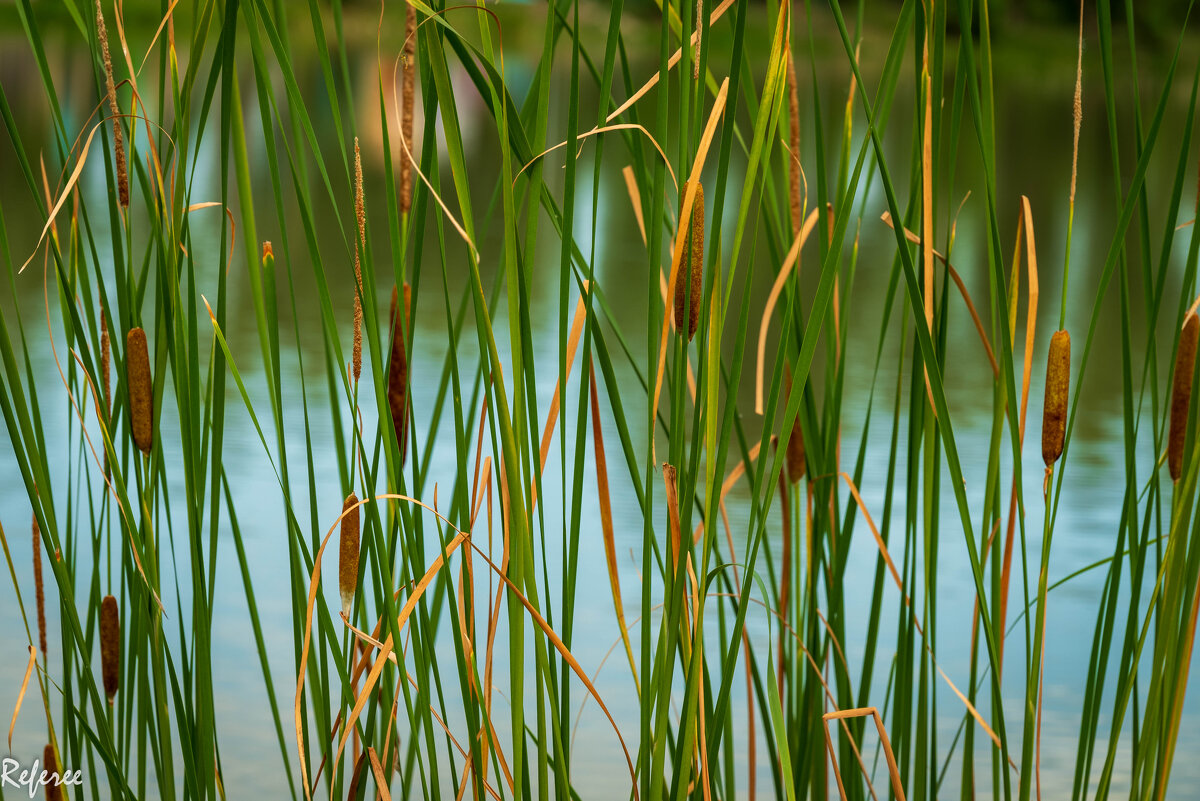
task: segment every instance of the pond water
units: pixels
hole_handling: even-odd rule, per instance
[[[1073,56],[1069,32],[1053,51],[1027,43],[1002,43],[996,56],[1000,220],[1011,244],[1020,194],[1028,195],[1035,215],[1042,274],[1029,417],[1041,419],[1042,371],[1050,331],[1057,327],[1070,169]],[[1084,385],[1087,409],[1073,432],[1053,550],[1051,581],[1111,555],[1124,484],[1118,325],[1101,323]],[[213,656],[223,781],[233,797],[283,798],[281,763],[232,544],[222,544],[217,557],[217,640]],[[235,387],[229,383],[225,462],[245,541],[285,730],[294,691],[292,619],[280,488]],[[1044,797],[1067,797],[1073,773],[1082,693],[1103,572],[1094,570],[1054,590],[1048,604],[1042,763]],[[1084,330],[1117,211],[1096,48],[1085,54],[1084,126],[1067,325]],[[869,398],[879,319],[895,247],[891,232],[876,219],[886,206],[877,180],[866,195],[858,271],[847,306],[864,325],[850,324],[845,349],[850,354],[845,393],[843,463],[852,464]],[[597,279],[614,299],[618,320],[634,343],[644,336],[645,299],[617,288],[646,262],[620,174],[624,155],[612,144],[606,153],[595,209],[589,183],[591,151],[585,148],[577,215],[598,217],[596,241],[579,241],[585,253],[594,248]],[[946,383],[973,514],[978,514],[991,426],[990,371],[963,307],[954,302],[950,318],[964,333],[950,340]],[[66,356],[57,320],[46,329],[40,260],[0,293],[5,320],[19,307],[47,421],[47,448],[63,473],[80,454],[67,441],[68,406],[55,364]],[[964,543],[947,521],[958,521],[951,491],[943,490],[937,662],[961,688],[968,682],[972,587]],[[590,674],[617,640],[599,531],[586,528],[581,544],[579,594],[595,591],[603,602],[578,607],[574,653]],[[300,316],[296,322],[314,420],[325,420],[311,431],[313,451],[333,453],[334,437],[319,405],[331,403],[323,376],[319,319],[303,249],[291,248]],[[25,39],[10,34],[0,40],[0,79],[32,153],[50,147],[48,116]],[[573,757],[574,777],[597,796],[624,795],[628,787],[613,734],[593,704],[583,714]],[[267,405],[250,296],[239,246],[229,284],[228,338],[255,403]],[[373,47],[351,56],[363,134],[368,208],[382,226],[382,166],[374,92]],[[642,518],[624,468],[611,475],[614,521],[627,608],[637,610]],[[12,255],[18,264],[28,256],[44,220],[33,215],[6,136],[0,138],[0,194]],[[0,516],[18,572],[30,559],[28,500],[6,436],[0,439]],[[485,203],[498,177],[489,120],[478,96],[464,88],[460,103],[476,204]],[[0,715],[11,710],[26,662],[24,631],[11,583],[0,584]],[[967,199],[957,229],[954,262],[977,303],[987,296],[983,199]],[[556,380],[558,308],[555,280],[533,296],[539,409],[547,408]],[[413,375],[440,375],[448,338],[438,290],[432,289],[417,306]],[[89,65],[50,36],[47,47],[64,104],[80,128],[95,101]],[[1200,687],[1193,677],[1178,746],[1171,798],[1192,798],[1200,780],[1200,728]],[[800,59],[803,110],[817,90],[826,109],[844,104],[849,76],[836,42],[821,40],[815,82],[807,59]],[[1147,186],[1169,187],[1181,141],[1188,77],[1178,79]],[[618,652],[595,682],[624,732],[636,732],[637,701]],[[887,465],[887,424],[876,419],[866,458],[862,497],[876,519],[881,516]],[[1031,577],[1040,547],[1041,474],[1034,421],[1025,453]],[[912,132],[911,72],[902,81],[885,145],[896,164],[907,164]],[[318,234],[331,253],[326,269],[348,291],[351,266],[332,243],[341,241],[326,201],[318,201]],[[193,202],[218,198],[216,140],[205,141],[192,189]],[[270,178],[261,152],[251,152],[262,239],[279,239],[269,210]],[[32,702],[16,727],[11,751],[22,760],[40,751],[44,739]],[[545,520],[562,519],[563,473],[555,445],[545,472]],[[955,186],[981,184],[974,132],[964,127]],[[939,744],[951,742],[963,711],[944,686],[939,688]],[[877,552],[861,525],[847,574],[872,575]],[[879,366],[877,403],[890,403],[897,376],[898,344]],[[1191,229],[1182,229],[1172,252],[1167,297],[1177,295]],[[420,431],[428,427],[436,382],[414,383],[413,406]],[[431,476],[455,474],[452,431],[434,451]],[[749,289],[760,309],[775,271],[759,250],[759,265]],[[285,383],[299,379],[289,311],[282,340]],[[1013,666],[1006,681],[1008,720],[1019,721],[1023,685]],[[865,631],[869,597],[847,599],[848,632]],[[1142,76],[1143,114],[1150,114],[1163,76],[1152,68]],[[1146,336],[1140,285],[1133,285],[1132,312],[1138,354]],[[1166,221],[1164,203],[1151,192],[1149,218],[1156,248]],[[1118,108],[1125,164],[1131,166],[1132,107]],[[300,70],[305,91],[320,103],[324,85],[316,64]],[[510,75],[529,69],[518,34],[508,41]],[[341,510],[341,497],[320,498],[319,528],[326,529]],[[738,551],[745,547],[740,486],[730,506]],[[337,486],[336,460],[317,461],[316,486]],[[555,274],[558,248],[542,244],[535,268]],[[289,449],[304,451],[306,432],[297,413],[288,432]],[[105,193],[102,175],[89,166],[80,184],[83,193]],[[318,137],[333,152],[342,147],[329,120],[319,120]],[[864,652],[861,636],[843,643],[854,674]],[[178,419],[168,407],[161,416],[163,442],[169,443]],[[1156,456],[1145,446],[1138,455],[1139,478],[1148,475]],[[51,650],[59,640],[53,592],[48,599]],[[815,136],[805,135],[801,162],[816,164]],[[466,291],[465,271],[450,271],[452,297]],[[250,148],[262,148],[257,120],[246,119]],[[1116,286],[1106,297],[1105,319],[1118,319]],[[759,647],[767,641],[767,620],[749,623]],[[584,493],[584,520],[598,520],[595,498]],[[836,141],[841,116],[832,113],[826,141]],[[894,621],[898,594],[890,592],[884,620]],[[741,403],[752,409],[752,383],[744,381]],[[472,337],[465,337],[459,357],[474,358]],[[1189,192],[1177,224],[1194,216]],[[767,779],[766,752],[760,747],[760,788]],[[560,543],[549,536],[551,565],[558,563]],[[374,430],[373,408],[362,408],[365,430]],[[502,306],[494,310],[497,330],[507,329]],[[194,258],[216,264],[216,255],[200,248]],[[611,419],[605,418],[606,441],[617,441]],[[1017,655],[1024,637],[1015,631],[1010,646]],[[877,76],[880,65],[866,58],[867,74]],[[1169,322],[1156,333],[1166,348]],[[577,397],[577,376],[570,381],[568,397]],[[1127,792],[1126,778],[1118,774],[1116,790]],[[350,309],[349,291],[334,304]],[[589,457],[585,487],[595,481]],[[563,163],[550,159],[547,174]]]

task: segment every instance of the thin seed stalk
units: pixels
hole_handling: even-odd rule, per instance
[[[96,17],[97,35],[100,45],[105,78],[106,97],[109,107],[114,137],[114,156],[116,165],[120,206],[127,208],[129,204],[129,182],[123,132],[120,122],[120,112],[117,101],[113,68],[106,26],[100,0],[96,0]]]

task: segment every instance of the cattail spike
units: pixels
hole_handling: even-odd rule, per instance
[[[403,145],[408,151],[408,155],[402,155],[399,180],[400,206],[402,214],[408,214],[411,208],[413,184],[411,159],[416,157],[412,155],[413,141],[416,64],[415,60],[417,19],[415,7],[406,3],[406,19],[402,81],[401,116],[401,134]]]
[[[101,660],[103,684],[108,701],[111,706],[119,689],[120,677],[120,663],[121,633],[118,603],[114,596],[108,595],[102,599],[99,619]]]
[[[149,456],[153,443],[153,387],[146,336],[143,328],[135,327],[127,333],[126,367],[128,391],[131,413],[131,426],[135,445]]]
[[[351,613],[358,582],[360,521],[359,498],[352,492],[344,501],[340,536],[339,585],[343,613],[347,618]]]
[[[96,0],[96,14],[97,36],[100,44],[103,65],[105,73],[105,84],[107,100],[111,116],[114,135],[114,154],[116,165],[120,205],[127,208],[129,204],[129,183],[123,133],[120,121],[120,113],[117,101],[113,69],[106,26],[100,0]]]
[[[44,656],[47,652],[47,642],[44,589],[41,546],[41,533],[35,513],[32,517],[32,548],[37,620],[39,639],[39,647]]]
[[[355,163],[355,205],[357,237],[355,243],[354,265],[355,283],[353,322],[353,346],[352,355],[353,379],[357,383],[360,378],[362,367],[362,312],[361,297],[363,290],[360,259],[361,250],[365,242],[365,211],[361,157],[358,137],[354,141]]]
[[[403,286],[403,318],[397,316],[398,290],[393,290],[390,313],[393,328],[392,347],[388,370],[388,400],[391,413],[393,428],[400,455],[400,467],[404,466],[406,460],[408,419],[407,399],[409,379],[405,339],[410,315],[411,295],[410,285],[406,282]]]
[[[793,423],[786,445],[786,463],[788,478],[794,484],[798,483],[804,476],[806,471],[806,454],[799,412]],[[785,368],[785,377],[786,397],[790,397],[792,390],[792,379],[790,368]]]
[[[679,265],[674,291],[676,329],[681,332],[686,331],[688,342],[692,340],[698,327],[703,286],[704,220],[704,195],[702,185],[697,181],[694,202],[691,213],[689,229],[683,244],[685,250]],[[686,197],[689,182],[684,185],[683,192]],[[680,225],[685,224],[682,210]]]
[[[1184,450],[1198,340],[1200,333],[1200,319],[1194,311],[1189,311],[1185,319],[1180,335],[1176,358],[1172,389],[1168,446],[1168,462],[1170,474],[1173,481],[1178,481],[1182,474]]]
[[[47,801],[62,801],[63,795],[61,787],[61,778],[54,748],[50,743],[44,747],[42,769],[46,775],[45,792]]]
[[[111,416],[111,389],[110,385],[111,363],[111,346],[106,314],[102,307],[100,313],[101,374],[106,420]]]
[[[1054,333],[1051,340],[1047,362],[1042,434],[1042,452],[1045,465],[1050,469],[1061,455],[1064,446],[1070,375],[1070,335],[1065,329]]]
[[[677,569],[681,544],[681,528],[679,510],[677,469],[673,466],[664,462],[663,473],[669,518],[669,522],[672,570]]]

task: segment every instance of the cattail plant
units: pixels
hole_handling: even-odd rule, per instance
[[[126,368],[131,417],[131,427],[135,444],[144,453],[149,455],[153,444],[153,386],[145,331],[140,327],[135,327],[128,332],[127,337]]]
[[[1043,413],[1042,440],[1042,454],[1046,467],[1050,469],[1061,455],[1064,445],[1070,375],[1070,335],[1065,329],[1054,332],[1051,340],[1048,354]]]
[[[405,4],[406,12],[406,20],[404,46],[404,67],[402,79],[401,116],[401,135],[404,147],[409,151],[401,160],[399,182],[401,213],[407,215],[411,208],[413,183],[412,176],[412,158],[414,115],[416,64],[415,60],[417,19],[415,8],[410,4]]]
[[[39,648],[44,656],[47,652],[47,644],[44,587],[42,565],[41,542],[41,533],[35,513],[32,517],[32,547],[37,621],[39,637]]]
[[[119,109],[117,103],[114,75],[106,27],[100,0],[96,0],[96,25],[105,75],[106,93],[114,134],[114,154],[116,165],[120,205],[127,208],[129,204],[129,179]]]
[[[1182,474],[1183,456],[1198,338],[1200,334],[1200,320],[1195,311],[1189,311],[1185,319],[1180,335],[1176,358],[1171,398],[1168,449],[1168,463],[1171,479],[1178,482]]]
[[[120,650],[121,640],[119,610],[116,598],[110,594],[102,599],[99,618],[101,663],[103,684],[108,701],[111,706],[119,687],[120,665]]]
[[[46,774],[45,793],[47,801],[61,801],[63,797],[61,786],[61,779],[54,749],[50,743],[44,747],[43,756],[43,770]]]
[[[702,184],[697,181],[695,195],[688,232],[682,245],[686,250],[680,261],[674,291],[676,329],[682,332],[686,330],[688,342],[692,340],[698,327],[703,283],[704,223],[704,197]],[[686,182],[682,193],[686,195],[690,182]],[[686,224],[682,217],[685,210],[681,210],[680,226]]]
[[[355,157],[355,205],[357,237],[355,243],[354,265],[355,283],[353,321],[353,344],[352,359],[353,378],[356,384],[360,378],[362,367],[362,312],[361,297],[363,290],[361,271],[361,250],[365,241],[365,208],[363,190],[363,180],[359,139],[355,137],[354,145]]]
[[[393,428],[400,455],[400,465],[404,466],[406,459],[408,412],[407,405],[408,384],[409,380],[405,339],[410,312],[411,296],[410,285],[406,282],[403,286],[403,317],[398,316],[399,292],[394,288],[391,301],[390,316],[393,329],[392,346],[387,378],[387,393]]]
[[[802,429],[799,412],[797,414],[786,443],[786,465],[788,478],[794,484],[798,483],[804,476],[806,471],[806,455]],[[786,397],[790,397],[792,390],[792,379],[790,368],[785,368],[785,377]]]
[[[346,498],[343,505],[343,515],[341,520],[339,564],[339,585],[343,614],[348,618],[351,612],[358,582],[360,523],[359,498],[352,492]]]

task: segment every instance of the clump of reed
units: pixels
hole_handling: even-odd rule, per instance
[[[108,595],[103,598],[100,609],[99,622],[101,662],[103,684],[109,704],[113,704],[115,696],[119,689],[120,677],[120,657],[121,635],[118,603],[114,595]]]
[[[1069,397],[1071,340],[1067,330],[1059,330],[1052,335],[1047,361],[1043,414],[1042,437],[1042,453],[1044,462],[1047,468],[1051,468],[1061,455],[1064,447],[1067,410]]]
[[[1198,339],[1200,332],[1200,320],[1195,311],[1189,311],[1186,317],[1180,333],[1174,372],[1171,398],[1168,445],[1168,463],[1171,479],[1177,482],[1182,474],[1184,449]]]
[[[150,367],[147,342],[144,330],[140,326],[130,329],[127,335],[126,372],[130,411],[131,428],[135,444],[146,455],[150,454],[153,444],[153,385]]]
[[[387,373],[387,394],[392,426],[400,456],[400,466],[404,465],[406,460],[408,419],[408,408],[407,404],[409,376],[405,339],[410,314],[411,298],[410,286],[406,281],[403,286],[403,316],[398,316],[399,292],[397,288],[393,288],[389,317],[393,329],[391,353]]]
[[[109,46],[107,30],[100,0],[96,0],[96,25],[105,75],[106,97],[109,106],[114,136],[114,155],[117,173],[119,198],[121,206],[127,208],[129,204],[129,183],[123,132],[120,122],[120,113],[117,102],[113,68]]]
[[[360,540],[360,517],[359,500],[356,494],[352,492],[344,500],[340,531],[339,566],[339,588],[343,615],[348,618],[351,613],[358,583]]]
[[[704,221],[704,196],[702,184],[697,180],[694,200],[689,221],[682,219],[687,210],[681,209],[680,225],[688,225],[688,231],[683,241],[684,253],[680,261],[674,291],[676,329],[685,333],[688,341],[692,340],[698,327],[703,285]],[[691,182],[686,182],[681,193],[686,194]]]

